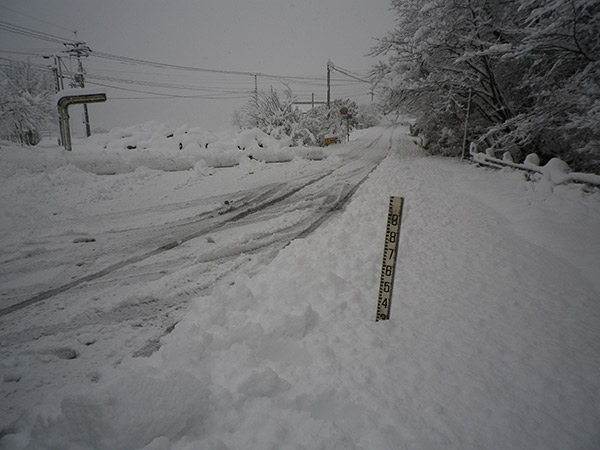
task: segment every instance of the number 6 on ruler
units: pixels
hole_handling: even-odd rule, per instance
[[[403,204],[404,199],[401,197],[395,197],[391,196],[389,202],[388,213],[381,274],[377,308],[376,321],[383,320],[388,320],[390,317],[391,304],[397,254],[397,249],[399,238]]]

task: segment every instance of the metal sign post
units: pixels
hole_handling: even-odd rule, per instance
[[[83,89],[71,89],[59,91],[56,95],[56,99],[59,113],[61,138],[64,148],[68,151],[72,150],[70,131],[70,119],[68,109],[69,105],[103,102],[107,100],[106,93],[102,91],[96,90]]]
[[[352,118],[352,114],[348,114],[346,115],[347,131],[347,142],[349,142],[350,138],[350,121]]]
[[[397,256],[399,238],[403,204],[404,198],[391,196],[389,202],[388,213],[381,274],[376,317],[375,321],[384,320],[388,320],[390,317],[392,294]]]
[[[349,142],[350,126],[350,120],[352,119],[352,115],[347,107],[342,107],[340,110],[340,114],[342,115],[344,120],[346,120],[347,130],[347,142]]]

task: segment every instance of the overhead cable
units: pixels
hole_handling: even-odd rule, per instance
[[[51,42],[61,44],[65,43],[65,41],[71,42],[75,42],[74,40],[38,31],[6,22],[4,21],[0,21],[0,30],[2,30],[21,35]]]
[[[245,92],[243,96],[233,96],[232,94],[224,93],[221,95],[216,94],[210,95],[188,95],[168,94],[157,92],[146,91],[137,89],[120,87],[108,84],[91,81],[86,81],[89,84],[120,90],[156,96],[161,96],[152,98],[168,98],[191,99],[238,99],[247,98],[252,93],[249,91]],[[130,99],[143,99],[140,97],[131,97]],[[228,97],[225,95],[231,95]]]
[[[218,69],[212,69],[172,64],[127,57],[97,51],[90,54],[90,56],[116,61],[124,63],[145,65],[160,68],[167,68],[179,70],[193,71],[224,74],[248,76],[258,76],[270,78],[286,80],[315,81],[322,81],[322,78],[277,75],[259,72],[242,71],[238,71]]]

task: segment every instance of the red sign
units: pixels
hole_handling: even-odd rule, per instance
[[[348,108],[346,107],[342,107],[340,110],[340,114],[345,115],[349,114],[348,113]]]

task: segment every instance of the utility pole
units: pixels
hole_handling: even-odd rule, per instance
[[[78,42],[74,43],[65,43],[64,45],[71,48],[66,52],[76,57],[78,62],[78,73],[74,75],[74,80],[71,87],[77,87],[84,88],[85,86],[84,71],[81,59],[81,56],[88,57],[91,50],[84,42]],[[89,116],[87,104],[84,104],[84,120],[87,138],[91,136],[91,130],[89,120]]]
[[[328,60],[327,65],[327,108],[329,111],[330,107],[330,82],[331,64],[332,66],[331,60]]]
[[[55,82],[55,91],[57,94],[60,90],[60,81],[58,67],[58,63],[57,58],[58,57],[54,56],[54,67],[51,67],[52,72],[54,76]],[[45,59],[51,58],[48,56],[44,56]]]
[[[56,91],[57,93],[64,88],[64,83],[61,66],[62,62],[60,56],[56,55],[54,59],[56,67],[55,71],[56,73]],[[60,129],[59,145],[64,145],[65,140],[63,132],[63,119],[59,112],[59,131]]]
[[[257,80],[258,74],[254,74],[254,91],[255,101],[257,105],[258,103],[258,85]]]
[[[51,69],[54,75],[55,81],[55,92],[57,93],[64,88],[63,78],[61,68],[62,61],[60,56],[55,54],[51,56],[47,55],[43,56],[44,59],[48,59],[53,58],[54,65]],[[64,141],[63,130],[62,117],[59,113],[59,125],[60,135],[58,139],[58,144],[62,145]]]
[[[466,147],[467,136],[469,117],[471,107],[472,93],[472,87],[470,87],[469,90],[467,105],[467,109],[466,113],[464,131],[463,141],[462,145],[461,162],[464,160],[465,151]]]
[[[62,70],[62,67],[64,64],[62,60],[62,56],[56,55],[55,54],[54,59],[56,71],[56,81],[57,87],[56,85],[57,92],[63,89],[64,89],[64,78]]]
[[[258,92],[258,81],[257,83],[258,74],[254,74],[254,91],[255,111],[255,117],[256,121],[255,126],[258,127],[258,111],[259,107]]]

